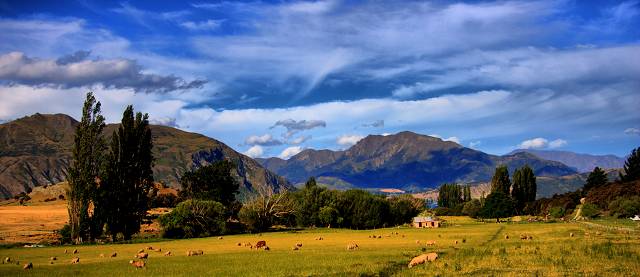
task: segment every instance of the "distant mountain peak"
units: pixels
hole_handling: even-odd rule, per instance
[[[593,170],[593,168],[597,166],[602,168],[611,169],[621,168],[624,165],[625,159],[614,155],[597,155],[578,153],[569,151],[551,150],[520,149],[519,149],[511,151],[510,155],[521,153],[528,153],[544,159],[560,162],[576,169],[580,172],[589,172]]]

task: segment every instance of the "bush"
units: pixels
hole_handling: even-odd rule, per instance
[[[582,210],[581,215],[588,218],[595,218],[599,213],[599,209],[597,205],[590,203],[586,203],[582,205]]]
[[[71,227],[69,224],[65,224],[59,231],[58,229],[58,233],[60,236],[60,243],[63,244],[69,244],[72,242],[71,235]]]
[[[563,207],[553,207],[549,210],[549,214],[553,217],[556,218],[560,218],[564,217],[566,213],[566,209]]]
[[[469,216],[473,218],[477,218],[482,208],[480,201],[478,199],[474,199],[465,203],[462,210],[462,214]]]
[[[636,215],[640,214],[640,196],[633,196],[629,197],[619,197],[617,198],[609,204],[609,210],[612,215],[619,218],[628,217],[632,217]]]
[[[173,211],[160,217],[159,222],[163,229],[162,237],[171,238],[184,238],[203,237],[216,235],[224,233],[225,229],[225,207],[219,202],[203,200],[188,200],[178,204]]]

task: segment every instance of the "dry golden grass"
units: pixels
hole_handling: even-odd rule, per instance
[[[0,243],[14,243],[18,242],[33,243],[38,243],[44,240],[50,240],[55,239],[54,231],[60,229],[68,220],[67,206],[65,201],[53,201],[42,205],[26,206],[0,206],[0,217],[1,221],[0,228]]]

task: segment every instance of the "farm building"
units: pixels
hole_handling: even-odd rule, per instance
[[[430,217],[414,217],[413,220],[413,226],[416,228],[436,228],[440,227],[441,222]]]

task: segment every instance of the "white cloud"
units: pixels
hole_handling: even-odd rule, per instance
[[[521,149],[534,149],[555,148],[559,148],[567,145],[567,141],[562,139],[558,139],[551,141],[548,140],[544,138],[539,137],[532,139],[523,141],[518,147]]]
[[[469,143],[469,147],[471,148],[475,148],[481,144],[481,141],[472,141],[470,142]]]
[[[309,135],[310,136],[300,136],[286,143],[296,145],[301,144],[311,139],[313,137]]]
[[[454,136],[448,137],[449,138],[444,138],[441,136],[437,134],[429,134],[429,136],[441,139],[444,141],[449,141],[454,142],[460,144],[460,139],[458,137]]]
[[[359,141],[365,137],[358,135],[342,135],[337,138],[336,141],[337,144],[342,146],[349,147],[354,145]]]
[[[557,140],[550,141],[548,147],[551,148],[559,148],[567,145],[567,141],[562,139],[555,139]]]
[[[630,135],[640,135],[640,129],[638,128],[628,128],[626,129],[625,129],[624,133]]]
[[[251,147],[246,151],[244,153],[245,155],[250,157],[253,158],[261,157],[264,153],[264,152],[263,148],[259,145],[255,145]]]
[[[259,136],[253,135],[245,139],[245,144],[248,145],[252,145],[271,146],[280,145],[283,143],[282,142],[274,138],[273,138],[271,134],[265,134],[261,136]]]
[[[303,148],[299,146],[292,146],[284,149],[279,156],[282,159],[288,159],[293,156],[299,153],[303,150]]]
[[[188,21],[183,22],[179,25],[181,26],[192,31],[208,31],[218,29],[221,25],[223,21],[224,20],[215,20],[209,19],[211,20],[201,21],[200,22]]]

